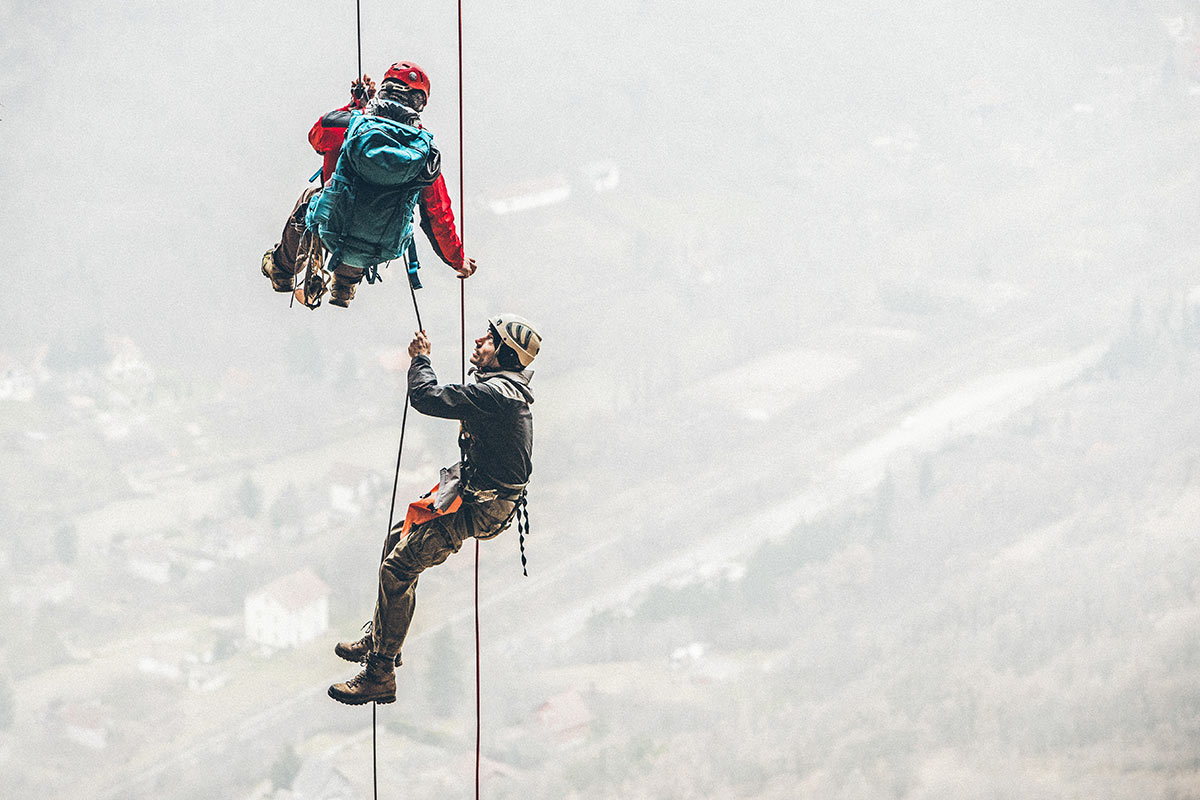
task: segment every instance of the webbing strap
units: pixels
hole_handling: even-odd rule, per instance
[[[526,568],[527,564],[524,542],[525,536],[530,531],[529,526],[529,520],[527,508],[526,495],[523,491],[517,502],[515,511],[519,535],[520,554],[523,573],[524,577],[528,577],[528,573]]]

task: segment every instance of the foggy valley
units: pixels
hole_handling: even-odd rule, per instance
[[[441,381],[458,381],[464,347],[502,310],[537,320],[545,344],[533,367],[535,438],[524,578],[516,528],[479,545],[482,795],[491,798],[722,798],[856,800],[1200,799],[1200,228],[1200,4],[1187,0],[1048,0],[1044,2],[614,3],[464,8],[462,161],[459,157],[457,16],[446,3],[362,4],[364,69],[377,77],[395,60],[415,59],[432,77],[424,125],[433,132],[474,275],[466,281],[462,332],[458,281],[418,233],[424,288],[415,293]],[[456,423],[409,413],[398,474],[396,460],[415,317],[402,266],[395,262],[347,308],[291,306],[258,269],[319,159],[305,139],[315,118],[345,102],[357,55],[353,4],[0,2],[1,239],[10,258],[0,364],[0,774],[6,798],[326,800],[373,797],[373,731],[380,797],[470,796],[475,774],[475,543],[425,574],[393,706],[347,708],[324,694],[348,669],[331,651],[370,618],[395,479],[397,518],[458,456]],[[260,600],[313,616],[320,634],[287,644],[264,641],[249,618]]]

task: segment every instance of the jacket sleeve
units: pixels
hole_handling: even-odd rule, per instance
[[[352,110],[356,106],[352,103],[329,112],[318,119],[309,131],[309,142],[316,152],[324,156],[323,181],[328,181],[335,167],[339,153],[352,117]]]
[[[426,415],[442,418],[464,420],[499,413],[511,401],[495,388],[482,384],[449,384],[439,385],[429,358],[419,354],[411,362],[408,374],[408,384],[410,401],[414,409]]]
[[[464,261],[463,246],[457,233],[450,199],[443,176],[439,174],[433,183],[421,190],[419,201],[421,212],[421,226],[439,258],[452,267],[460,267]]]

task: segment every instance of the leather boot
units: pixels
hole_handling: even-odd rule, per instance
[[[363,629],[365,633],[363,637],[353,642],[340,642],[335,645],[334,653],[341,658],[348,661],[358,663],[365,663],[367,656],[371,653],[373,648],[372,623],[368,622]],[[401,659],[398,653],[394,660],[394,666],[401,666]]]
[[[366,665],[360,673],[346,682],[331,685],[328,690],[328,695],[333,699],[344,704],[359,705],[373,702],[381,704],[393,703],[396,698],[395,672],[392,658],[371,651],[367,656]]]
[[[261,270],[263,275],[271,281],[274,292],[293,292],[294,274],[282,272],[275,263],[274,256],[274,248],[264,253]]]
[[[345,277],[335,272],[333,278],[332,285],[329,294],[329,304],[346,308],[354,296],[358,281],[351,282],[347,281]]]
[[[355,642],[339,642],[335,645],[334,653],[344,660],[357,663],[364,663],[367,657],[371,653],[373,646],[373,638],[369,628],[365,635]]]

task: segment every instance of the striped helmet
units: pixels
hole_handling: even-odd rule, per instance
[[[502,313],[489,319],[489,323],[494,339],[498,338],[497,356],[502,366],[509,368],[523,369],[532,362],[540,350],[541,338],[532,323],[524,318],[514,314]],[[516,364],[511,363],[515,358]]]

